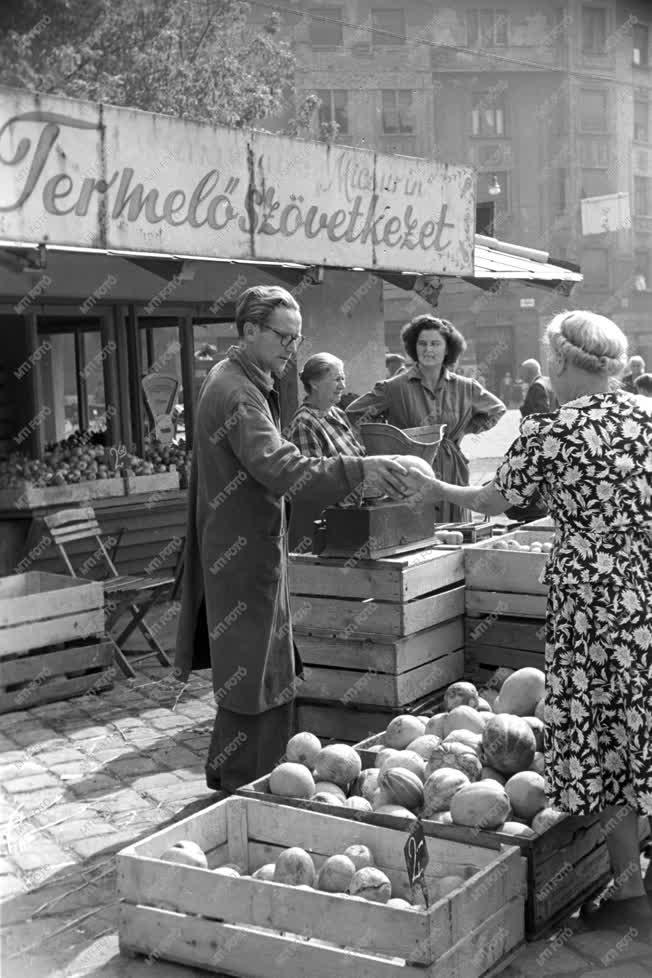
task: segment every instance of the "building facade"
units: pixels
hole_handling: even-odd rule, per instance
[[[503,0],[498,7],[480,0],[461,0],[456,5],[408,0],[329,0],[289,17],[298,64],[297,87],[301,93],[315,92],[322,101],[314,120],[314,136],[327,137],[336,128],[335,141],[385,152],[470,164],[477,168],[478,231],[550,253],[552,257],[580,264],[585,280],[569,300],[540,293],[525,286],[503,285],[497,293],[483,293],[461,282],[453,282],[440,293],[438,313],[454,320],[470,344],[463,366],[477,369],[495,390],[508,370],[514,376],[522,359],[541,354],[540,341],[544,325],[555,311],[570,306],[591,308],[613,317],[628,333],[632,353],[641,353],[652,367],[652,167],[650,37],[652,6],[642,0],[627,5],[613,0],[568,0],[564,5],[548,0]],[[583,234],[580,200],[619,192],[629,194],[631,218],[601,233]],[[419,296],[385,285],[386,348],[400,350],[399,328],[413,315],[432,309]]]

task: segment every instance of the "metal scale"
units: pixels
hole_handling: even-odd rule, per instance
[[[437,545],[438,541],[435,535],[435,507],[431,505],[408,505],[399,501],[382,500],[380,491],[365,487],[361,506],[335,506],[326,508],[320,521],[316,522],[313,543],[313,553],[326,557],[355,557],[361,559],[374,559]],[[360,426],[361,438],[369,455],[410,455],[420,457],[432,465],[437,454],[446,426],[434,425],[402,430],[386,423],[367,423]]]

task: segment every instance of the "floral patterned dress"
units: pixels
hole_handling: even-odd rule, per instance
[[[520,433],[497,471],[495,486],[513,505],[524,505],[538,488],[555,520],[555,539],[546,574],[549,590],[546,633],[546,732],[545,751],[547,794],[551,806],[575,814],[592,814],[613,805],[631,805],[643,814],[652,814],[652,408],[641,398],[618,391],[581,397],[552,414],[535,415],[522,421]]]

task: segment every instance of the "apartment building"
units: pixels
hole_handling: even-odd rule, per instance
[[[439,296],[439,313],[454,320],[469,341],[466,366],[477,366],[495,389],[506,371],[514,374],[523,358],[538,354],[543,327],[554,311],[569,306],[593,308],[611,316],[627,331],[633,352],[641,353],[652,367],[652,167],[650,39],[652,4],[647,2],[523,0],[498,0],[499,7],[479,0],[459,0],[456,5],[418,0],[343,0],[338,4],[314,2],[287,16],[298,62],[297,88],[320,95],[321,106],[314,120],[314,135],[326,135],[336,123],[336,141],[386,152],[471,164],[478,169],[478,230],[580,265],[586,281],[568,300],[523,286],[505,285],[494,295],[461,282],[447,284]],[[631,205],[631,226],[596,234],[582,234],[581,199],[628,191]],[[408,317],[432,308],[415,294],[385,285],[386,342],[389,349],[400,350],[399,330]]]

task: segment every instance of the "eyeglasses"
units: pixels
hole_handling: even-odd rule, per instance
[[[293,345],[296,352],[299,349],[305,339],[302,335],[297,336],[282,332],[271,326],[267,325],[262,328],[272,331],[281,338],[281,343],[284,349],[289,350]]]

